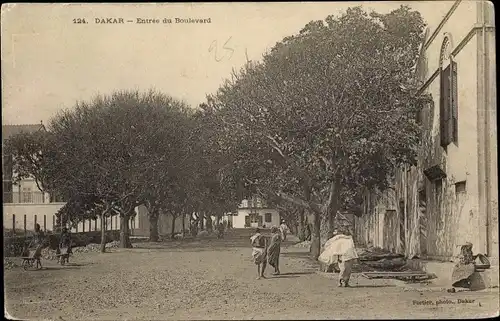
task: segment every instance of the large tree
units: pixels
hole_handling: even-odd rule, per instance
[[[260,189],[276,195],[314,214],[312,257],[319,256],[321,216],[326,216],[331,231],[337,211],[350,204],[355,195],[353,191],[374,185],[384,188],[395,167],[402,163],[411,163],[415,156],[419,128],[414,119],[415,112],[424,104],[426,98],[417,96],[413,73],[422,38],[424,24],[419,13],[404,6],[388,14],[366,13],[358,6],[337,17],[329,16],[323,21],[314,21],[308,24],[296,35],[284,39],[265,55],[262,63],[249,63],[220,89],[207,103],[217,112],[228,158],[232,156],[235,170]]]
[[[186,207],[195,211],[195,216],[202,226],[204,218],[207,222],[207,228],[209,231],[212,227],[211,217],[214,216],[219,221],[224,213],[235,210],[240,202],[240,197],[237,178],[233,175],[232,168],[232,159],[227,157],[223,147],[223,140],[220,135],[223,134],[220,130],[220,123],[213,110],[206,104],[202,104],[197,112],[193,115],[192,119],[193,123],[191,139],[189,144],[190,148],[191,162],[192,167],[186,180],[187,185],[184,192],[187,198]]]
[[[167,196],[168,182],[173,179],[178,168],[186,158],[186,153],[180,153],[185,142],[186,130],[185,125],[188,118],[187,105],[166,95],[153,91],[142,94],[136,91],[124,91],[105,96],[98,96],[87,102],[78,102],[74,108],[63,111],[51,119],[46,136],[37,137],[33,136],[16,137],[11,144],[20,172],[35,175],[45,190],[62,196],[69,201],[63,212],[72,209],[77,212],[72,214],[72,220],[82,220],[95,214],[96,209],[104,217],[116,211],[121,219],[121,247],[129,247],[129,220],[134,214],[134,208],[141,204],[155,204],[163,201]],[[156,212],[150,211],[153,221]],[[27,157],[36,151],[35,157]],[[27,141],[31,144],[22,144]]]

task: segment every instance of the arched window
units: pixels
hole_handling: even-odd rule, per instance
[[[441,146],[445,148],[452,142],[458,144],[458,117],[457,72],[457,65],[452,56],[452,39],[450,34],[445,33],[443,42],[441,48],[439,60],[440,76],[440,134]]]

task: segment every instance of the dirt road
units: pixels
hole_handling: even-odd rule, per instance
[[[316,274],[314,266],[305,258],[304,250],[291,247],[284,248],[281,261],[283,275],[269,278],[264,280],[255,280],[256,268],[251,262],[249,244],[250,231],[234,231],[223,240],[204,240],[157,243],[138,243],[134,249],[118,250],[106,254],[88,253],[72,257],[73,263],[69,266],[60,267],[53,261],[44,261],[45,269],[38,271],[24,271],[20,268],[5,271],[6,309],[10,315],[21,319],[82,320],[248,319],[295,319],[412,318],[479,317],[498,315],[498,290],[472,293],[455,293],[406,291],[404,287],[386,281],[368,280],[360,276],[353,276],[352,288],[337,288],[335,280]]]

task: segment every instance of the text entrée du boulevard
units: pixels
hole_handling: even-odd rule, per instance
[[[211,18],[136,18],[132,19],[120,18],[109,18],[95,18],[91,21],[97,24],[105,25],[110,24],[171,24],[208,24],[212,23]],[[73,23],[78,24],[87,24],[87,20],[84,18],[76,18],[78,19],[73,19]]]

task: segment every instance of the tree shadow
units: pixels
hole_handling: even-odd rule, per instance
[[[63,267],[65,266],[70,267],[80,267],[87,266],[92,264],[94,263],[84,263],[86,264],[78,263],[73,263],[69,262],[71,263],[67,263],[63,266],[60,266]]]
[[[284,275],[286,276],[291,275],[289,276],[298,275],[306,275],[317,274],[313,271],[309,271],[311,272],[290,272],[282,273],[279,275],[284,276]]]
[[[67,265],[63,266],[50,266],[46,267],[45,265],[42,269],[36,270],[32,270],[35,271],[41,271],[58,270],[73,270],[80,269],[80,266],[72,266]]]
[[[350,288],[377,288],[392,287],[396,287],[396,285],[349,285]]]
[[[281,256],[286,257],[299,258],[310,259],[309,253],[307,252],[283,252],[282,251]]]
[[[255,233],[255,229],[251,228],[245,229],[229,229],[223,239],[217,239],[216,235],[211,235],[204,237],[188,237],[184,239],[167,239],[157,242],[143,242],[133,243],[133,249],[144,249],[166,251],[198,252],[209,251],[228,251],[240,248],[247,248],[251,251],[250,237]],[[290,245],[292,245],[296,242],[290,241],[282,242],[282,248],[286,248]],[[270,237],[269,229],[261,229],[261,232],[266,236]],[[307,257],[307,253],[299,254],[297,255]],[[282,255],[289,256],[288,252],[282,252]]]
[[[289,278],[297,278],[300,276],[296,275],[287,275],[281,274],[279,275],[272,275],[271,277],[267,277],[267,279],[272,279]]]

